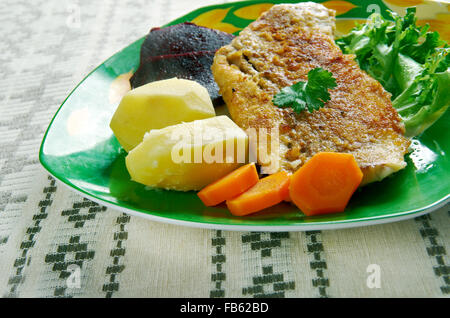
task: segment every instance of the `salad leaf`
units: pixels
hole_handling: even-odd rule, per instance
[[[320,109],[330,99],[330,95],[328,91],[329,88],[333,88],[337,86],[335,78],[333,78],[332,73],[321,68],[316,68],[308,71],[308,81],[306,82],[300,81],[290,86],[284,88],[278,93],[274,97],[272,101],[276,105],[283,108],[290,107],[297,113],[299,113],[306,109],[310,112]]]
[[[364,25],[359,24],[347,35],[335,41],[346,54],[353,54],[360,67],[381,83],[392,95],[392,103],[404,122],[407,136],[416,136],[433,124],[447,110],[450,103],[450,95],[447,91],[450,87],[450,57],[449,53],[450,49],[447,43],[441,39],[438,32],[429,32],[429,25],[421,27],[416,25],[415,8],[407,8],[406,16],[402,17],[393,12],[389,12],[393,21],[386,20],[379,14],[372,14]]]

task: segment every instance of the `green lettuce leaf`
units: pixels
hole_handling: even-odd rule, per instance
[[[437,32],[429,32],[429,25],[421,27],[416,25],[415,8],[408,8],[405,16],[401,17],[394,12],[390,12],[393,21],[386,20],[380,14],[372,14],[364,25],[359,24],[347,35],[335,41],[346,54],[353,54],[360,67],[377,80],[392,94],[393,105],[396,109],[404,122],[407,136],[416,136],[433,124],[447,110],[450,103],[450,95],[448,91],[450,87],[449,69],[450,61],[449,48],[446,42],[442,40]]]

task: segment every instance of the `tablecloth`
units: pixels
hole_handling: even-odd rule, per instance
[[[349,229],[301,232],[234,232],[190,228],[153,222],[137,217],[133,217],[99,205],[74,193],[51,177],[38,163],[38,150],[45,130],[62,101],[85,75],[109,56],[144,35],[152,27],[161,25],[198,7],[225,1],[203,0],[178,1],[172,0],[50,1],[37,0],[33,1],[0,1],[0,12],[0,150],[0,296],[5,297],[447,297],[450,293],[449,265],[450,217],[448,205],[430,214],[401,222]]]

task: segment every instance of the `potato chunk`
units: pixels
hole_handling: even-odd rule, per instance
[[[245,132],[226,116],[220,116],[171,126],[157,130],[152,130],[145,135],[143,142],[129,152],[126,158],[126,166],[131,176],[132,180],[149,186],[184,191],[201,189],[212,182],[226,175],[247,161],[248,151],[248,139]]]
[[[153,82],[139,87],[128,92],[122,99],[110,123],[110,126],[122,147],[128,152],[138,145],[143,139],[144,134],[152,129],[158,129],[184,122],[189,122],[195,120],[203,119],[215,116],[215,111],[210,98],[206,89],[195,81],[173,78],[172,79]]]

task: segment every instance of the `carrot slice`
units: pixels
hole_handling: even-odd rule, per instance
[[[292,203],[292,198],[291,200],[289,190],[286,197],[284,200],[286,202]],[[291,174],[290,178],[292,176]]]
[[[239,195],[255,185],[259,179],[257,171],[254,163],[250,163],[239,168],[207,186],[198,192],[198,196],[206,206],[213,206]]]
[[[226,202],[228,208],[233,215],[242,216],[250,214],[264,209],[279,203],[288,197],[289,191],[289,185],[290,177],[286,172],[282,171],[259,180],[258,183],[236,198],[228,200]]]
[[[323,152],[315,155],[304,165],[292,175],[289,192],[291,200],[306,216],[322,214],[343,212],[351,197],[362,181],[363,175],[352,154]]]

